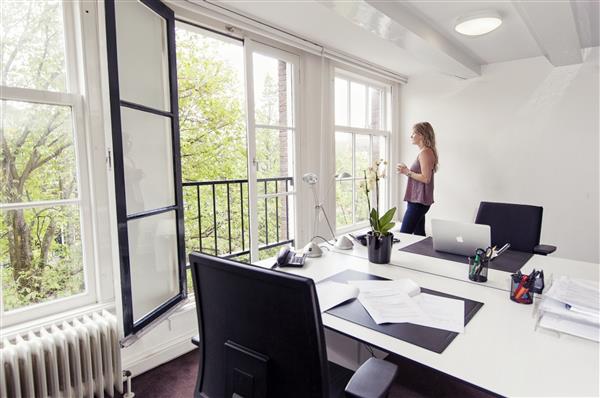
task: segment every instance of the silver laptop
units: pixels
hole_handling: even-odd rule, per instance
[[[478,248],[486,249],[490,246],[491,238],[491,231],[490,226],[485,225],[436,219],[432,219],[432,230],[433,246],[434,250],[460,255],[473,256]]]

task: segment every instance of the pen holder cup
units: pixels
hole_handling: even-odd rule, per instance
[[[520,287],[520,283],[516,282],[511,279],[511,284],[510,299],[515,302],[523,304],[532,304],[534,295],[530,290],[523,287]]]
[[[487,280],[489,265],[489,261],[482,260],[477,262],[475,257],[469,257],[469,272],[468,276],[470,280],[477,282],[486,282]]]

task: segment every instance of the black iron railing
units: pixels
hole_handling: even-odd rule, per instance
[[[186,239],[186,252],[194,250],[228,258],[239,257],[250,254],[248,180],[243,179],[183,182],[185,209]],[[257,178],[259,192],[264,209],[260,209],[259,236],[259,251],[270,249],[294,242],[290,237],[289,196],[286,194],[293,183],[292,177]],[[269,206],[270,199],[275,201],[274,206]],[[269,232],[269,226],[276,229]]]

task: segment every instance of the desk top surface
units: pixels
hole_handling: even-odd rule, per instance
[[[508,287],[509,273],[491,270],[486,284],[473,283],[466,277],[466,268],[462,264],[398,251],[399,246],[395,246],[391,264],[383,265],[366,262],[366,249],[360,246],[343,253],[325,250],[322,257],[309,259],[303,268],[286,268],[285,271],[308,277],[318,282],[346,269],[350,269],[392,279],[410,278],[423,287],[483,302],[484,306],[443,353],[438,354],[326,313],[322,314],[323,324],[327,327],[392,353],[397,354],[499,394],[509,396],[600,396],[599,377],[599,343],[535,328],[534,306],[518,304],[509,300]],[[598,280],[598,264],[540,256],[535,256],[523,267],[523,271],[533,268],[543,268],[546,274],[567,275],[588,279]],[[417,241],[418,237],[401,236],[402,244],[407,245]],[[270,260],[257,265],[270,266]]]
[[[437,275],[487,287],[510,291],[510,273],[492,269],[488,270],[488,281],[484,283],[473,282],[468,279],[468,265],[455,262],[402,251],[398,250],[426,238],[421,236],[395,233],[401,241],[393,246],[390,264],[405,268]],[[549,256],[535,255],[521,268],[521,272],[529,274],[532,269],[543,269],[546,279],[551,280],[554,275],[567,275],[571,277],[594,280],[600,280],[600,265],[592,263]],[[331,249],[341,254],[350,255],[366,259],[368,257],[367,248],[356,243],[352,250]]]

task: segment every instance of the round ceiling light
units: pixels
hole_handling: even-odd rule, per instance
[[[455,25],[455,30],[459,33],[469,36],[477,36],[486,34],[498,28],[502,24],[502,20],[499,14],[494,11],[488,11],[484,12],[478,12],[477,14],[473,14],[458,19]]]

